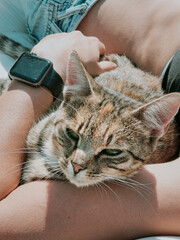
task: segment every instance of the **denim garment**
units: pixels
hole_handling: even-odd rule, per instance
[[[23,7],[27,24],[28,30],[30,34],[37,42],[47,35],[55,33],[64,32],[70,32],[76,29],[79,24],[91,8],[98,0],[41,0],[20,0]]]

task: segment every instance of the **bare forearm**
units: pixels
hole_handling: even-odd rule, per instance
[[[52,95],[46,88],[32,88],[24,84],[16,82],[13,82],[8,91],[1,96],[0,101],[0,125],[2,126],[0,134],[0,187],[0,199],[1,199],[17,186],[20,176],[21,167],[24,157],[23,153],[25,145],[25,140],[28,132],[33,123],[48,109],[52,101]],[[76,50],[90,73],[94,75],[100,74],[102,72],[116,68],[116,64],[109,62],[103,62],[99,63],[99,56],[105,52],[105,46],[98,39],[90,37],[91,38],[86,37],[78,31],[75,31],[71,33],[54,34],[46,37],[35,46],[31,51],[39,56],[51,60],[56,71],[63,79],[65,81],[66,76],[65,76],[67,61],[72,50]]]
[[[19,82],[13,81],[11,85],[8,90],[1,96],[0,101],[0,125],[2,126],[0,132],[0,198],[1,199],[4,197],[12,190],[16,187],[19,181],[21,172],[22,165],[21,165],[24,159],[25,147],[25,140],[28,132],[33,123],[47,110],[50,105],[52,101],[52,95],[47,89],[43,88],[34,88]]]
[[[155,234],[180,234],[180,205],[179,201],[180,197],[179,183],[180,177],[178,171],[180,164],[180,159],[172,163],[157,165],[150,165],[146,167],[136,176],[135,181],[125,187],[111,183],[106,186],[102,184],[100,188],[93,187],[82,189],[78,189],[68,183],[54,182],[36,182],[24,185],[14,191],[5,199],[0,203],[0,240],[6,240],[10,239],[27,240],[43,240],[50,239],[54,240],[59,239],[68,240],[72,239],[76,240],[87,239],[85,240],[100,239],[107,240],[134,239],[138,237],[154,235]]]
[[[156,166],[148,166],[147,169],[148,170],[154,175],[156,181],[155,183],[155,187],[157,203],[157,213],[155,213],[156,217],[155,225],[157,229],[157,235],[159,234],[163,235],[164,234],[169,234],[176,235],[180,236],[180,200],[179,202],[180,196],[180,189],[179,185],[180,181],[180,176],[179,172],[180,166],[180,158],[178,158],[178,159],[172,162],[167,163]]]
[[[42,88],[33,88],[18,82],[13,82],[8,91],[1,96],[0,101],[0,125],[4,127],[0,131],[0,199],[1,199],[17,186],[20,176],[21,167],[24,157],[23,153],[25,145],[25,140],[28,132],[33,123],[47,110],[51,103],[53,97],[49,90]],[[66,76],[65,76],[67,61],[72,50],[76,50],[90,73],[94,75],[100,74],[102,72],[116,68],[116,64],[109,62],[103,62],[99,63],[99,56],[105,52],[105,46],[98,39],[90,37],[86,37],[78,31],[75,31],[71,33],[54,34],[46,37],[35,46],[31,51],[39,56],[51,60],[56,71],[63,79],[65,81]]]

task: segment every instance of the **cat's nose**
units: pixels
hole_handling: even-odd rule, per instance
[[[75,174],[79,173],[80,171],[84,169],[82,166],[74,162],[72,162],[73,169]]]

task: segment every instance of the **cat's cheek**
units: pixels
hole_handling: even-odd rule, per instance
[[[66,170],[67,172],[68,178],[71,179],[74,177],[74,173],[72,164],[70,162],[67,166]]]

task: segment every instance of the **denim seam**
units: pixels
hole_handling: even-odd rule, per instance
[[[31,13],[31,4],[27,4],[27,13],[29,10],[28,19],[28,23],[31,23],[28,27],[29,32],[32,37],[38,41],[47,35],[60,32],[70,32],[76,29],[80,22],[84,18],[91,8],[98,0],[74,0],[76,1],[70,0],[27,0],[36,3],[38,7],[36,15],[34,12],[34,6]],[[37,20],[38,18],[39,24],[32,19],[34,13]]]
[[[47,35],[51,34],[51,26],[53,23],[57,7],[57,3],[56,3],[52,0],[50,0],[48,8],[48,20],[49,24],[47,26],[45,33]]]
[[[77,28],[80,23],[88,13],[89,11],[95,3],[97,3],[98,0],[97,0],[93,2],[90,3],[90,5],[88,0],[86,4],[87,8],[86,6],[86,13],[85,11],[84,15],[81,16],[76,23],[75,25],[74,23],[74,29],[78,29]],[[87,5],[88,3],[88,7]]]

